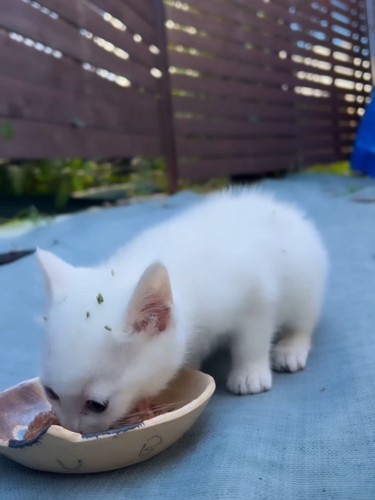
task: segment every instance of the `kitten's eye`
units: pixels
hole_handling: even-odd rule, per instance
[[[50,400],[58,401],[59,400],[59,396],[50,388],[48,387],[44,387],[44,390],[47,396]]]
[[[108,401],[99,402],[97,401],[91,400],[87,400],[85,405],[86,409],[92,412],[99,413],[101,413],[105,411],[108,405]]]

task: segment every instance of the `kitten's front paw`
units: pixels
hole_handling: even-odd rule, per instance
[[[255,394],[270,390],[272,386],[272,374],[269,368],[265,367],[266,368],[235,369],[231,372],[227,381],[227,389],[231,392],[238,395]]]
[[[305,368],[309,351],[309,345],[297,344],[297,345],[281,340],[274,348],[272,354],[272,368],[277,371],[286,372],[296,372]]]

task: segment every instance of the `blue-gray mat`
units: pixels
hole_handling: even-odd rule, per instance
[[[205,367],[217,378],[217,391],[200,420],[178,443],[162,454],[146,462],[123,470],[95,475],[73,476],[55,475],[29,470],[0,457],[0,497],[8,499],[97,499],[220,499],[224,500],[333,499],[375,499],[375,186],[372,180],[318,175],[298,174],[279,180],[268,180],[261,183],[285,199],[298,203],[311,215],[321,230],[330,252],[332,266],[324,314],[316,334],[316,342],[305,371],[297,374],[275,374],[272,391],[258,396],[238,397],[228,394],[223,387],[227,364],[225,355],[215,355]],[[110,255],[112,251],[143,228],[168,217],[192,203],[199,196],[185,191],[169,199],[125,207],[80,213],[13,238],[4,239],[0,234],[0,252],[37,245],[53,251],[76,264],[90,265]],[[0,268],[0,390],[37,374],[42,331],[34,317],[44,312],[45,294],[40,274],[33,256]]]

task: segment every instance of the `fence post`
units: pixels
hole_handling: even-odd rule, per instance
[[[158,68],[163,75],[158,79],[159,83],[159,122],[162,150],[164,154],[166,161],[168,181],[168,189],[169,193],[173,193],[177,191],[178,185],[178,169],[176,143],[176,138],[170,80],[169,70],[168,43],[165,24],[166,20],[163,0],[153,0],[153,5],[156,36],[156,44],[160,52],[157,57],[158,63]]]

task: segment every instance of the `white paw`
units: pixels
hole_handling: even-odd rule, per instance
[[[305,368],[309,351],[309,346],[302,344],[293,345],[286,342],[280,341],[274,348],[272,355],[272,367],[277,371],[284,371],[295,372],[301,370]]]
[[[271,371],[268,367],[256,368],[253,367],[249,369],[233,369],[231,372],[227,381],[227,389],[234,394],[255,394],[270,390],[272,386],[272,375]]]

